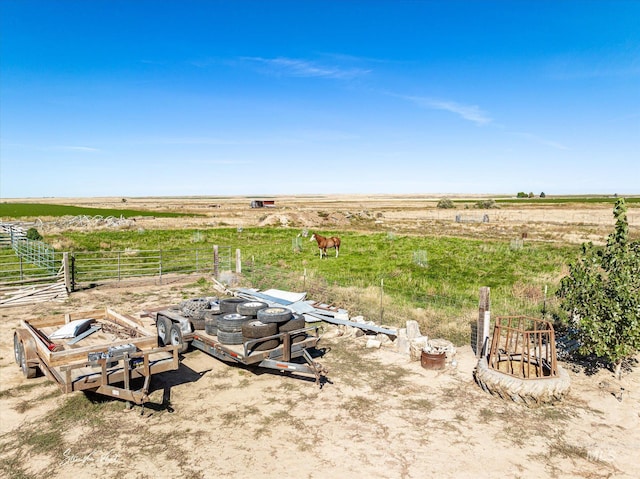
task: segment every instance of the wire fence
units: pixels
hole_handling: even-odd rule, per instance
[[[214,246],[206,248],[176,249],[168,250],[139,250],[76,252],[68,253],[72,290],[97,282],[116,281],[133,278],[156,277],[160,278],[167,274],[182,274],[201,273],[216,276],[221,272],[232,270],[232,252],[230,246]],[[56,251],[43,244],[23,239],[16,248],[3,250],[0,254],[0,286],[6,286],[58,280],[56,275],[63,267],[65,253]]]
[[[52,282],[57,280],[57,274],[60,270],[62,263],[62,254],[53,252],[53,255],[48,255],[46,266],[30,262],[27,257],[20,255],[16,255],[11,249],[3,251],[0,255],[0,286],[7,286],[23,284],[34,284],[46,282]]]
[[[120,281],[126,278],[143,277],[153,276],[161,279],[164,274],[179,274],[202,273],[217,276],[219,272],[232,270],[232,258],[231,247],[214,246],[207,248],[159,250],[135,250],[115,251],[75,252],[71,254],[72,283],[74,287],[96,282],[111,280]]]
[[[410,319],[417,319],[428,330],[435,334],[449,338],[460,344],[468,340],[470,330],[478,318],[479,290],[469,291],[444,290],[435,292],[424,289],[419,285],[409,284],[404,278],[380,277],[373,281],[355,278],[347,272],[335,274],[330,281],[312,268],[297,271],[249,261],[242,264],[243,281],[249,287],[264,289],[274,288],[306,293],[309,300],[332,305],[349,310],[350,316],[362,316],[379,324],[402,326]],[[557,299],[549,294],[546,287],[537,285],[521,285],[517,288],[504,289],[498,288],[492,290],[491,308],[493,315],[524,315],[542,318],[549,315],[556,307]]]

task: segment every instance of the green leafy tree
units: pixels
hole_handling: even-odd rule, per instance
[[[581,257],[571,266],[569,275],[562,279],[557,295],[561,298],[561,307],[575,323],[576,336],[580,343],[580,353],[587,355],[591,354],[604,359],[613,366],[616,376],[620,377],[622,362],[640,351],[640,243],[630,241],[625,200],[621,198],[615,202],[614,213],[616,223],[614,232],[609,235],[605,248],[597,248],[591,243],[583,244]]]

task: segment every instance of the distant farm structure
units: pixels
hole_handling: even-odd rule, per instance
[[[251,203],[251,208],[274,207],[275,207],[275,200],[252,200]]]

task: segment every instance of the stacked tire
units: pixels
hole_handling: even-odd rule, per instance
[[[279,324],[278,331],[280,333],[287,332],[292,333],[290,332],[298,331],[304,329],[306,325],[306,321],[303,315],[296,313],[292,313],[291,319],[283,323]],[[297,333],[291,334],[291,343],[297,343],[303,341],[307,336],[305,332],[299,332]]]
[[[180,315],[189,318],[194,330],[206,330],[206,325],[205,323],[207,312],[212,311],[212,304],[217,298],[207,298],[203,297],[201,298],[195,298],[182,301],[179,306]]]
[[[303,315],[293,312],[287,308],[281,307],[271,307],[258,311],[257,317],[261,322],[269,324],[275,324],[276,326],[277,333],[289,333],[304,329],[306,323]],[[306,338],[306,333],[303,332],[299,332],[291,335],[291,339],[292,343],[296,343],[302,341]]]
[[[216,319],[216,333],[219,343],[229,345],[237,345],[242,344],[245,340],[243,334],[243,325],[253,319],[257,310],[268,305],[266,303],[258,302],[249,302],[241,298],[227,298],[219,301],[220,314]],[[213,325],[209,324],[208,334],[212,334],[213,329]]]

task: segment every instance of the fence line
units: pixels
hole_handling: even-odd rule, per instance
[[[230,271],[232,267],[232,258],[231,247],[212,246],[208,248],[161,250],[138,250],[116,251],[81,252],[71,253],[72,289],[77,285],[99,281],[112,280],[120,281],[125,278],[144,277],[151,276],[160,278],[164,275],[177,273],[181,274],[198,273],[205,273],[215,275],[220,271]]]
[[[336,292],[331,288],[338,287],[342,288],[352,286],[361,290],[369,291],[367,306],[369,318],[383,321],[388,317],[401,315],[404,307],[428,309],[459,316],[469,311],[477,315],[478,299],[477,291],[471,291],[467,294],[463,293],[428,292],[413,284],[411,290],[405,283],[400,284],[393,277],[381,277],[374,281],[364,281],[354,282],[353,277],[347,274],[330,281],[312,270],[292,271],[266,265],[259,265],[254,262],[244,262],[243,267],[243,278],[253,287],[261,289],[273,288],[307,292],[309,298],[320,302],[331,303],[335,300],[332,296]],[[529,288],[530,297],[516,297],[512,291],[494,290],[494,307],[498,315],[523,314],[540,317],[553,309],[557,301],[555,297],[548,297],[545,286]],[[362,314],[359,310],[352,314]]]
[[[204,273],[216,276],[222,271],[230,271],[233,265],[231,247],[215,247],[175,250],[134,250],[61,253],[48,248],[30,249],[28,253],[24,253],[18,247],[19,255],[9,260],[6,254],[0,264],[0,288],[9,286],[33,284],[56,280],[56,274],[63,266],[64,254],[69,254],[68,274],[72,277],[68,279],[71,291],[79,286],[102,281],[118,281],[128,278],[156,276],[161,279],[163,275],[177,273],[181,274]]]

